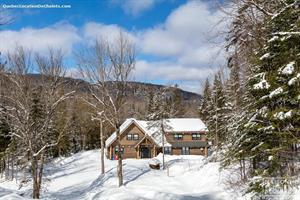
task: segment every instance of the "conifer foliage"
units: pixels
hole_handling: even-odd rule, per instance
[[[203,91],[203,98],[200,105],[199,109],[199,113],[200,117],[207,125],[210,124],[211,124],[210,119],[210,112],[212,108],[211,105],[211,88],[210,84],[209,79],[206,79],[206,80]]]
[[[252,7],[257,13],[261,13],[259,20],[259,27],[262,32],[263,39],[254,39],[248,46],[252,47],[254,53],[244,54],[240,52],[249,52],[246,46],[242,46],[236,43],[235,47],[239,49],[238,56],[247,56],[247,59],[243,59],[243,64],[237,63],[232,66],[242,66],[247,73],[241,85],[231,84],[232,89],[241,92],[240,98],[235,98],[232,113],[230,118],[232,123],[229,132],[229,139],[227,142],[228,149],[223,163],[225,167],[238,161],[241,165],[243,182],[248,180],[248,191],[253,191],[259,195],[266,194],[274,194],[278,190],[290,188],[295,185],[295,177],[300,173],[297,167],[299,163],[299,153],[298,149],[300,124],[300,92],[299,88],[300,84],[300,14],[299,1],[295,0],[286,0],[284,1],[276,1],[271,5],[265,4],[259,1],[244,1],[238,5],[244,5],[242,12],[246,12],[246,8]],[[238,68],[231,68],[231,80],[238,80],[235,71]],[[245,162],[249,168],[246,170]],[[236,90],[240,87],[241,90]]]
[[[299,140],[300,122],[300,114],[299,110],[300,106],[300,92],[299,88],[300,78],[300,12],[294,1],[286,1],[287,5],[281,12],[271,18],[267,26],[268,34],[268,40],[264,48],[258,50],[256,62],[253,67],[254,75],[250,80],[251,92],[256,100],[252,111],[256,111],[254,116],[248,124],[250,130],[255,136],[256,140],[249,145],[254,145],[250,154],[255,158],[258,164],[257,168],[253,173],[259,177],[254,181],[253,186],[255,190],[267,192],[269,188],[264,184],[274,177],[280,178],[279,182],[281,187],[285,187],[291,183],[288,177],[295,176],[295,156],[298,154],[296,146]],[[275,184],[271,184],[274,190]]]

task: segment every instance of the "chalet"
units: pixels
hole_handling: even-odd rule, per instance
[[[198,118],[179,118],[165,119],[163,123],[152,121],[143,121],[130,118],[123,123],[120,128],[120,138],[121,136],[120,144],[121,148],[120,148],[123,158],[151,158],[162,152],[162,144],[164,141],[165,154],[178,155],[203,155],[207,156],[208,150],[208,143],[206,139],[207,128],[203,122]],[[117,142],[117,136],[115,131],[106,141],[107,155],[108,159],[115,159],[118,151]],[[164,138],[162,138],[161,129],[161,124],[165,124],[163,126],[165,134]]]

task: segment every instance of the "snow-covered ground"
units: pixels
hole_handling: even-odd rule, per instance
[[[55,160],[46,166],[45,171],[47,175],[44,184],[42,196],[43,199],[99,199],[103,200],[108,199],[114,200],[161,199],[166,200],[170,199],[175,200],[192,200],[201,199],[206,200],[241,199],[237,192],[228,189],[224,183],[229,172],[219,172],[219,162],[206,162],[205,158],[201,156],[166,156],[166,160],[169,167],[169,177],[166,170],[154,170],[149,168],[149,159],[128,159],[124,160],[124,186],[118,187],[118,180],[116,174],[117,161],[106,160],[106,174],[100,177],[100,155],[99,150],[94,150],[79,153],[67,158],[60,158]],[[30,184],[18,190],[19,185],[14,181],[0,182],[0,199],[3,200],[25,199],[30,197]],[[161,154],[156,159],[162,160]]]

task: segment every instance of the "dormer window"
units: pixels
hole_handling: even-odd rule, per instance
[[[183,138],[183,134],[175,133],[174,136],[174,140],[182,140]]]
[[[199,133],[193,133],[192,136],[192,140],[201,140],[201,134]]]

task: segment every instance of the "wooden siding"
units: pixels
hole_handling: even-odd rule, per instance
[[[121,138],[120,143],[121,147],[125,149],[124,150],[123,158],[138,158],[137,150],[133,147],[142,139],[143,139],[144,135],[143,131],[137,126],[133,123],[121,134]],[[139,140],[127,140],[127,134],[138,134],[139,136]],[[115,152],[114,150],[116,146],[117,142],[116,140],[111,146],[112,150],[111,154],[111,158],[115,158]]]
[[[172,149],[172,155],[181,155],[181,148],[175,148],[177,149],[173,148]]]
[[[205,156],[205,148],[192,148],[188,149],[190,150],[190,155],[201,155]],[[172,148],[172,155],[181,155],[181,150],[183,149],[179,148]]]
[[[121,140],[120,143],[122,145],[133,145],[133,146],[139,142],[144,136],[144,135],[143,131],[134,124],[131,124],[127,130],[125,130],[121,136]],[[127,140],[127,134],[138,134],[139,136],[139,140]]]
[[[126,146],[125,148],[124,146],[124,153],[123,158],[136,158],[136,152],[135,148]]]
[[[204,152],[204,148],[191,148],[190,151],[190,155],[204,155],[205,151]]]
[[[123,158],[140,158],[141,154],[140,153],[140,147],[143,145],[149,147],[151,151],[151,156],[153,157],[160,153],[161,152],[161,148],[157,147],[151,140],[147,139],[147,138],[143,141],[135,148],[135,147],[144,137],[145,136],[142,130],[137,126],[133,123],[122,133],[120,143],[121,146],[124,150]],[[206,141],[206,137],[205,133],[201,132],[201,140],[192,140],[192,133],[182,133],[183,135],[183,139],[181,140],[174,140],[174,133],[167,133],[166,136],[166,140],[171,143],[173,142],[177,142],[179,143],[183,141],[187,142],[190,141]],[[205,150],[201,150],[201,148],[190,148],[190,154],[193,155],[205,155],[207,152],[207,148],[202,148]],[[110,158],[115,158],[115,152],[114,150],[117,143],[116,140],[108,149],[108,154]],[[139,140],[127,140],[127,134],[138,134],[139,136]],[[181,155],[181,148],[172,148],[172,155]]]
[[[193,140],[192,137],[192,133],[179,133],[177,134],[182,134],[183,136],[182,140],[174,140],[174,134],[176,133],[167,133],[166,136],[166,140],[171,143],[175,142],[186,141],[206,141],[206,134],[202,132],[201,134],[200,132],[201,136],[201,140]]]

